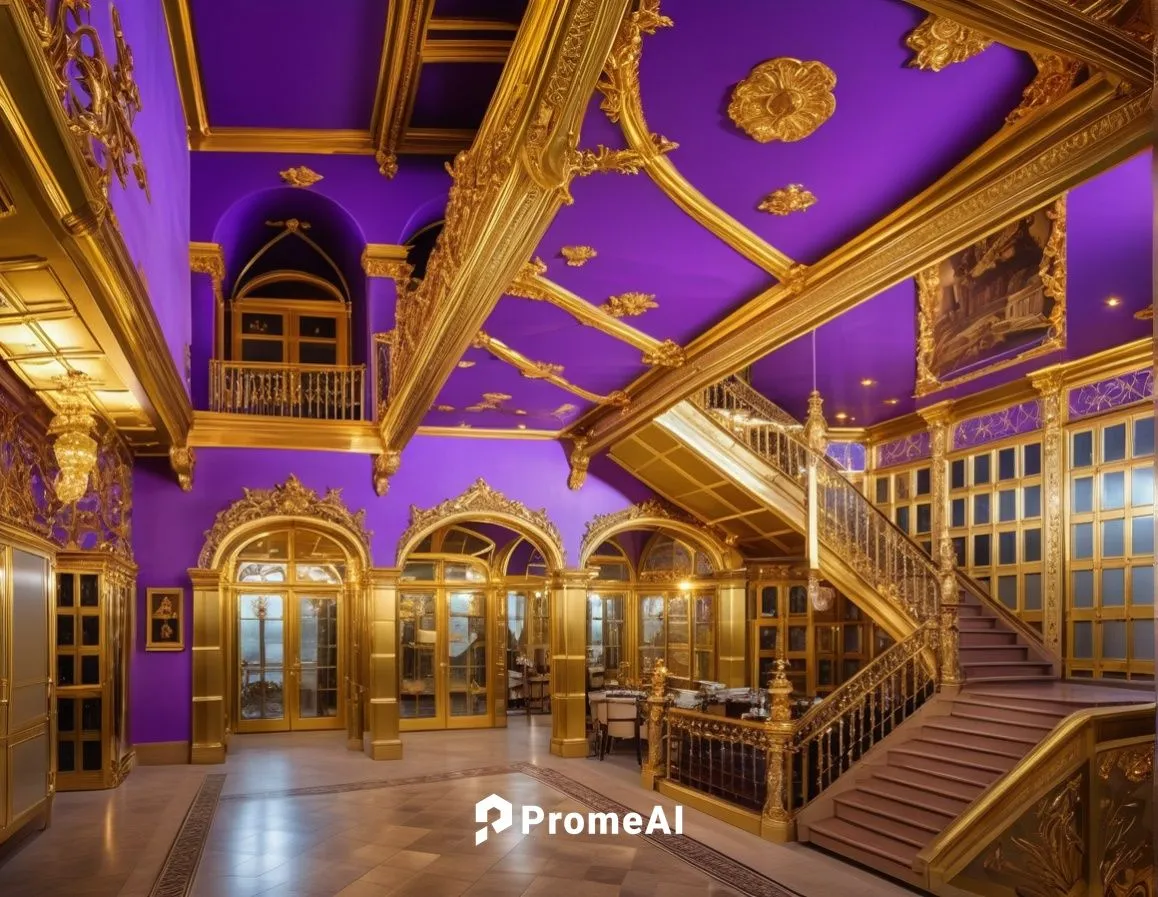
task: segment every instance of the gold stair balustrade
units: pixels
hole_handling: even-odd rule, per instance
[[[365,397],[365,365],[349,366],[261,363],[212,360],[210,371],[210,410],[216,412],[263,416],[348,421],[368,419]]]

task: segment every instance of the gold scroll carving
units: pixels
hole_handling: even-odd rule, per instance
[[[906,37],[905,44],[917,54],[908,62],[911,67],[939,72],[950,65],[965,61],[979,54],[994,42],[984,35],[949,18],[933,14],[929,16]]]

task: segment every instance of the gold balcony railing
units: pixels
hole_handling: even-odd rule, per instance
[[[210,410],[215,412],[322,420],[352,421],[365,419],[365,366],[288,365],[211,360]]]
[[[820,539],[843,558],[880,593],[899,606],[918,624],[937,618],[939,607],[939,583],[937,567],[925,552],[873,505],[844,475],[840,468],[826,456],[813,451],[803,437],[803,425],[741,380],[734,377],[713,385],[693,397],[693,402],[780,473],[803,484],[810,461],[815,461],[818,478],[818,526]]]

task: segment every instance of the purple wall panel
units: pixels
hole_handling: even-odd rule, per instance
[[[1154,368],[1146,368],[1137,371],[1088,384],[1070,391],[1068,401],[1070,419],[1074,420],[1101,413],[1148,399],[1153,398]]]
[[[956,425],[953,435],[953,449],[969,448],[1038,430],[1042,426],[1041,409],[1040,404],[1036,399],[960,422]]]
[[[924,459],[929,457],[931,448],[930,443],[930,434],[926,429],[916,433],[884,443],[877,447],[876,469],[878,469],[905,464],[910,462]]]

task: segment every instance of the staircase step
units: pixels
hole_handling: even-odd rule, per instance
[[[971,747],[957,746],[948,741],[935,741],[922,736],[907,742],[896,750],[923,754],[939,761],[969,766],[1002,775],[1014,766],[1021,755],[1013,756],[995,751],[991,748],[980,749]]]
[[[978,603],[961,602],[958,606],[958,615],[960,619],[970,618],[974,618],[982,616],[993,616],[985,612],[989,610]]]
[[[961,801],[968,806],[981,792],[984,786],[972,783],[930,774],[928,771],[905,766],[886,765],[874,769],[872,778],[884,780],[891,787],[903,787],[930,795],[930,804],[933,799]]]
[[[969,662],[964,657],[962,665],[966,682],[1003,680],[1004,681],[1017,681],[1026,679],[1052,677],[1053,673],[1052,663],[1038,661],[991,661]]]
[[[1001,647],[1018,645],[1017,636],[1015,632],[992,628],[973,630],[961,629],[959,637],[959,645],[962,650],[984,646],[992,646]]]
[[[871,831],[846,820],[832,817],[810,825],[808,837],[810,842],[833,853],[903,881],[916,883],[916,877],[912,870],[912,864],[918,852],[917,848],[877,832]]]
[[[888,752],[887,763],[891,766],[897,766],[919,771],[923,773],[971,785],[983,790],[1003,774],[1004,770],[996,770],[971,764],[964,764],[951,760],[942,759],[920,750],[914,751],[899,748]]]
[[[1025,723],[1008,721],[997,721],[963,714],[959,715],[956,706],[948,717],[940,717],[927,723],[927,728],[942,730],[953,733],[953,737],[968,735],[974,737],[981,737],[1004,740],[1028,747],[1039,743],[1053,727],[1048,725],[1030,725]]]
[[[935,835],[944,829],[954,817],[897,801],[885,796],[861,791],[859,787],[834,799],[835,815],[839,818],[847,819],[876,831],[880,831],[900,841],[922,847]]]
[[[963,616],[959,618],[959,628],[961,632],[991,630],[996,629],[998,620],[995,616]]]
[[[1039,700],[1018,695],[995,693],[984,693],[967,688],[954,698],[953,709],[969,708],[969,712],[992,713],[999,711],[1007,711],[1015,715],[1010,716],[999,714],[999,719],[1053,726],[1062,718],[1078,710],[1082,705],[1074,705],[1059,701],[1044,699]]]
[[[1022,663],[1029,660],[1029,648],[1021,645],[1003,646],[971,645],[960,645],[960,657],[961,665],[967,668],[982,663]]]
[[[1019,760],[1032,748],[1036,741],[1021,742],[996,738],[983,734],[973,733],[948,726],[938,726],[931,724],[922,726],[919,733],[920,741],[973,752],[982,755],[991,755]]]
[[[932,791],[905,783],[908,771],[894,770],[892,775],[881,775],[876,772],[862,781],[858,782],[854,793],[860,793],[881,796],[895,802],[939,814],[949,821],[960,815],[969,804],[975,791],[962,787],[961,791],[969,791],[968,797],[960,794],[948,795],[941,791]],[[928,780],[921,779],[922,784],[928,784]]]

